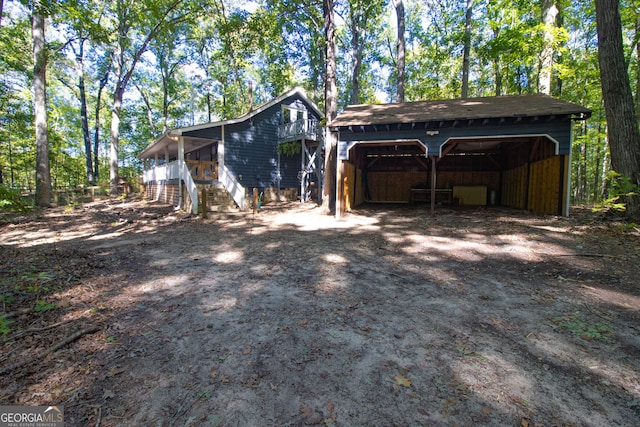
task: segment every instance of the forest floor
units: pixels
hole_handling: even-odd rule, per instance
[[[598,219],[586,209],[576,208],[568,219],[500,208],[438,208],[432,218],[426,205],[365,206],[337,221],[310,204],[267,205],[260,213],[218,214],[205,219],[174,212],[171,207],[135,200],[106,200],[5,218],[0,223],[0,405],[62,405],[68,426],[482,426],[636,426],[640,416],[640,232],[631,225]]]

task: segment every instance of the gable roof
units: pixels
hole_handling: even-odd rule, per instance
[[[136,156],[140,159],[147,158],[152,158],[155,153],[164,151],[164,148],[173,143],[177,143],[177,137],[193,131],[214,128],[244,122],[251,119],[262,112],[282,102],[290,96],[297,95],[309,105],[318,115],[322,117],[322,113],[313,101],[309,98],[301,87],[296,87],[263,104],[243,115],[232,119],[173,129],[160,136]],[[206,142],[201,138],[194,138],[192,145],[196,148]],[[185,152],[189,152],[187,140],[185,141]],[[208,140],[207,144],[212,142]]]
[[[520,117],[527,117],[561,115],[575,115],[579,118],[584,119],[590,116],[591,110],[570,102],[564,101],[544,94],[532,94],[445,100],[384,104],[363,104],[349,106],[332,121],[328,125],[332,127],[339,127],[410,123],[422,123],[436,121],[444,121]]]

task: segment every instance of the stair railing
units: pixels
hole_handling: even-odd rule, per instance
[[[245,210],[246,199],[245,198],[245,189],[230,172],[223,164],[222,167],[219,167],[218,174],[219,174],[218,178],[240,209],[241,210]]]

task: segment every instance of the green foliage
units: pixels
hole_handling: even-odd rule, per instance
[[[278,153],[285,155],[291,156],[298,155],[301,153],[301,145],[299,142],[295,141],[290,141],[292,142],[286,142],[278,145]]]
[[[562,316],[552,319],[552,322],[556,324],[565,330],[576,336],[586,340],[606,340],[611,331],[607,325],[601,323],[589,324],[579,319],[575,316]]]
[[[618,173],[614,171],[610,171],[607,176],[610,184],[610,192],[609,197],[596,205],[593,209],[594,212],[603,213],[613,212],[622,213],[626,212],[626,204],[625,199],[632,197],[640,197],[640,186],[631,182],[629,177],[622,176]]]
[[[117,78],[105,64],[120,61],[114,51],[122,51],[122,74],[135,65],[121,113],[119,163],[123,176],[134,177],[141,171],[134,156],[165,129],[236,117],[249,111],[248,82],[254,82],[254,106],[300,84],[322,108],[323,101],[324,39],[322,2],[307,0],[281,0],[200,2],[196,0],[138,2],[73,0],[51,4],[49,22],[53,34],[68,35],[68,40],[49,40],[50,56],[47,85],[52,181],[54,188],[66,188],[85,183],[86,165],[78,99],[78,77],[84,72],[90,132],[96,124],[100,132],[98,144],[101,183],[107,182],[110,103]],[[552,94],[594,109],[593,117],[582,127],[574,127],[572,192],[575,200],[589,202],[601,197],[607,156],[605,123],[601,100],[594,7],[592,2],[556,2],[559,12],[556,27],[541,24],[541,3],[521,0],[500,0],[474,3],[470,33],[471,45],[469,95],[474,96],[537,92],[542,50],[548,43],[554,50]],[[31,90],[33,63],[30,36],[29,11],[25,2],[12,2],[12,8],[5,8],[0,33],[0,73],[5,77],[0,84],[0,169],[9,187],[34,191],[35,154]],[[406,101],[460,97],[466,2],[443,2],[406,0]],[[395,14],[390,1],[343,0],[334,2],[338,20],[338,96],[341,107],[352,101],[354,52],[362,54],[359,73],[359,102],[384,102],[395,99],[396,73]],[[631,79],[638,77],[637,24],[639,14],[635,2],[620,3],[625,51]],[[107,75],[109,83],[98,105],[99,81]],[[605,204],[617,209],[623,201],[614,194]],[[296,147],[280,146],[281,154],[298,155]],[[83,64],[79,64],[79,40],[83,40]],[[140,48],[152,52],[143,55],[132,61]],[[96,107],[103,116],[94,124]]]
[[[36,305],[34,309],[35,312],[43,312],[51,310],[55,308],[57,304],[53,303],[46,303],[45,301],[41,300],[36,300]]]
[[[27,213],[32,207],[21,197],[20,191],[8,188],[0,184],[0,211],[9,212]]]
[[[11,330],[9,326],[10,323],[4,316],[0,315],[0,333],[5,339],[7,335],[8,335]]]

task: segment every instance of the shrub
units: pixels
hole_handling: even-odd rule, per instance
[[[0,185],[0,211],[25,213],[31,208],[23,199],[20,194],[19,191]]]

